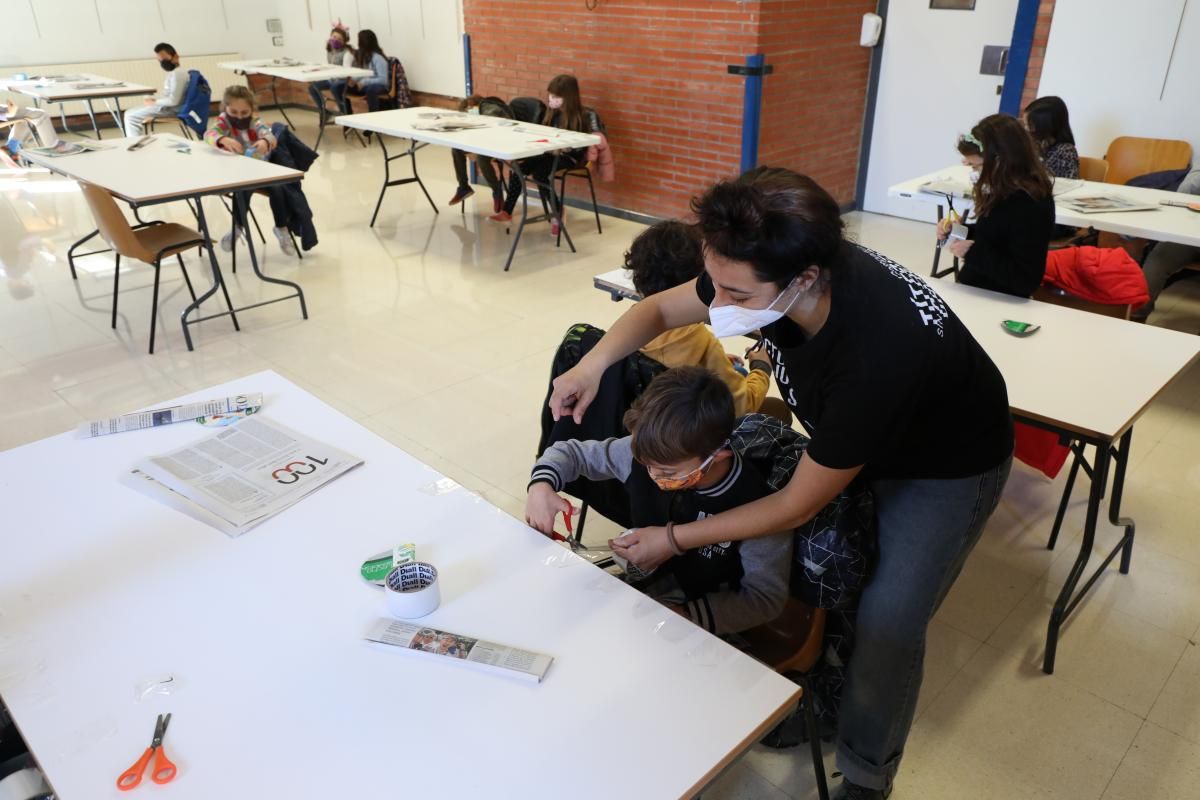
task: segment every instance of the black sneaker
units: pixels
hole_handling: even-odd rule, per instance
[[[834,793],[832,800],[887,800],[891,793],[891,788],[880,790],[864,787],[843,779],[842,783]]]

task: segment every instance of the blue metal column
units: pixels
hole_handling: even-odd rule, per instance
[[[462,35],[463,45],[465,96],[470,97],[473,93],[473,83],[471,53],[471,40],[469,34],[465,33]],[[478,183],[478,176],[477,167],[473,159],[469,165],[470,172],[469,173],[470,180],[473,185]]]
[[[1020,103],[1033,45],[1033,40],[1040,4],[1039,0],[1019,0],[1009,52],[999,111],[1017,117],[1021,113]]]
[[[473,95],[472,63],[471,58],[471,40],[469,34],[462,34],[464,66],[465,86],[466,96]]]
[[[761,120],[763,77],[772,72],[772,68],[765,64],[765,54],[753,54],[747,56],[745,65],[728,65],[728,73],[746,76],[744,92],[742,141],[741,152],[741,171],[745,172],[754,168],[758,161],[758,150]]]

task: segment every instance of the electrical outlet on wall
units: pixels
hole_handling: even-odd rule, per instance
[[[267,31],[271,33],[278,34],[283,33],[282,21],[277,18],[268,18],[266,22]]]
[[[273,36],[272,39],[273,45],[276,47],[284,47],[284,36]]]

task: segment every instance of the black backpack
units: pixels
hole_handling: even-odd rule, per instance
[[[809,606],[834,610],[851,608],[870,574],[877,551],[877,536],[874,497],[868,486],[852,483],[810,521],[796,530],[791,589],[793,594]],[[772,490],[778,491],[789,481],[809,443],[809,439],[777,419],[763,414],[750,414],[741,418],[730,439],[732,448],[758,468]]]
[[[495,117],[507,119],[516,119],[513,110],[508,103],[498,97],[492,96],[488,96],[483,98],[479,103],[479,114],[485,116]]]
[[[509,105],[513,113],[513,118],[520,122],[535,124],[540,124],[546,112],[546,106],[538,97],[515,97],[510,101]]]

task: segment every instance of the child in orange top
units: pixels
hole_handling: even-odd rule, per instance
[[[733,394],[736,416],[760,412],[783,418],[787,408],[780,400],[777,407],[767,395],[773,368],[768,355],[761,345],[749,353],[749,371],[743,373],[734,368],[743,360],[726,353],[720,341],[705,324],[699,323],[665,332],[641,349],[644,354],[670,368],[682,366],[703,366],[719,376]],[[635,239],[625,257],[625,268],[631,271],[634,286],[643,298],[691,281],[703,271],[703,254],[700,240],[691,227],[682,222],[671,220],[652,225]],[[790,421],[790,411],[785,418]]]

